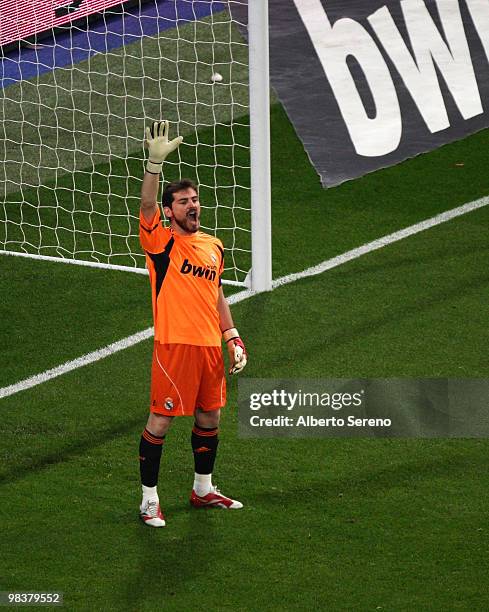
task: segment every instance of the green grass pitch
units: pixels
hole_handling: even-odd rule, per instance
[[[237,438],[236,380],[230,381],[215,480],[224,490],[246,504],[242,512],[194,511],[187,505],[192,476],[189,418],[178,420],[169,434],[162,463],[160,496],[169,524],[164,530],[151,530],[138,521],[139,490],[137,444],[147,414],[151,344],[149,340],[106,359],[1,401],[1,440],[2,537],[0,590],[64,591],[66,610],[289,610],[488,610],[487,571],[489,484],[488,440],[320,440],[246,440]],[[243,376],[284,378],[412,376],[487,377],[489,254],[487,235],[489,211],[486,207],[363,257],[324,274],[242,302],[232,309],[251,358]],[[489,131],[396,166],[328,191],[323,190],[280,105],[272,108],[274,277],[297,271],[366,242],[488,193]],[[145,276],[4,257],[0,261],[2,367],[0,385],[8,385],[151,325],[149,286]]]

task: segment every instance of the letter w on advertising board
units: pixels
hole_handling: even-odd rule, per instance
[[[270,0],[270,53],[271,81],[325,187],[332,186],[462,138],[489,125],[486,108],[489,104],[489,0]]]

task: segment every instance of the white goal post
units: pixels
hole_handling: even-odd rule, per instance
[[[258,292],[271,290],[272,284],[271,196],[270,120],[269,69],[268,1],[258,0],[249,0],[248,11],[249,77],[250,101],[250,141],[251,175],[252,247],[251,289]]]
[[[171,122],[171,137],[182,134],[185,142],[164,165],[164,180],[191,177],[200,187],[202,206],[202,230],[220,236],[225,246],[225,283],[247,287],[258,293],[272,288],[271,191],[268,49],[268,1],[262,0],[87,0],[80,2],[61,0],[53,4],[27,0],[14,0],[15,11],[10,0],[0,0],[2,14],[0,92],[1,169],[0,174],[0,253],[75,264],[145,273],[144,258],[138,243],[139,192],[144,169],[143,137],[146,123],[163,117]]]

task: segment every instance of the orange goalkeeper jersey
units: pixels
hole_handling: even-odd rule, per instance
[[[187,344],[201,346],[221,346],[221,335],[217,305],[220,282],[224,264],[223,247],[220,240],[202,232],[182,236],[162,226],[159,209],[151,223],[147,223],[140,212],[140,242],[145,251],[152,292],[152,301],[155,335],[155,341],[166,344]]]

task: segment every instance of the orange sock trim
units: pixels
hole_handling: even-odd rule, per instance
[[[164,438],[154,436],[146,429],[145,429],[142,434],[143,438],[150,443],[157,445],[163,445],[164,441]]]
[[[192,432],[199,436],[209,437],[213,437],[218,435],[218,428],[215,429],[210,431],[201,429],[198,427],[194,425]]]

